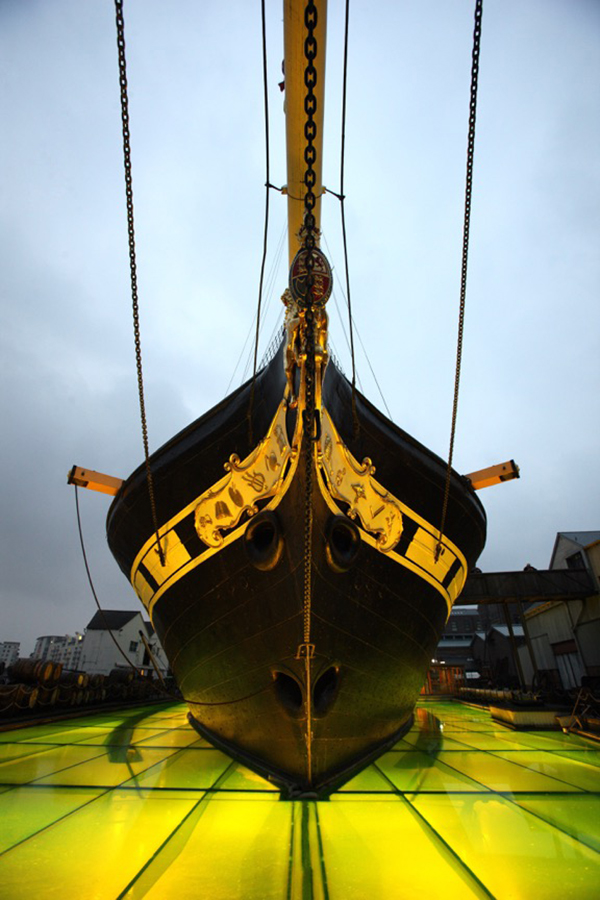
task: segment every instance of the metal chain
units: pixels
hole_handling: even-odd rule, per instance
[[[306,92],[304,103],[306,118],[304,129],[305,142],[304,159],[306,164],[305,179],[303,238],[306,270],[305,319],[306,358],[305,369],[304,447],[305,463],[305,517],[304,542],[303,637],[308,657],[311,633],[312,567],[312,543],[313,515],[312,504],[313,482],[312,472],[313,438],[315,423],[315,366],[313,292],[314,251],[316,242],[316,223],[314,214],[316,177],[314,166],[316,162],[317,152],[314,142],[317,134],[317,126],[314,118],[317,107],[317,100],[314,91],[317,79],[317,71],[314,64],[317,54],[317,42],[315,32],[318,17],[317,8],[313,0],[308,0],[304,13],[304,22],[307,32],[304,47],[306,63],[304,77]]]
[[[145,461],[145,466],[153,527],[156,534],[158,552],[161,564],[165,566],[166,562],[162,546],[160,541],[153,478],[149,458],[149,445],[145,406],[142,364],[135,241],[131,156],[125,47],[123,7],[123,0],[115,0],[121,109],[127,216],[134,337],[141,424]]]
[[[306,63],[304,77],[306,92],[304,103],[306,118],[304,133],[306,143],[304,151],[305,171],[304,219],[302,233],[302,241],[306,270],[305,319],[305,344],[306,354],[304,382],[305,386],[305,399],[303,436],[305,467],[304,583],[303,588],[303,642],[297,655],[305,660],[307,774],[309,785],[312,780],[312,705],[311,662],[314,655],[314,647],[311,643],[312,574],[313,494],[313,448],[315,437],[315,363],[313,291],[314,279],[314,251],[316,243],[316,221],[314,217],[316,176],[314,167],[318,153],[314,144],[317,132],[317,125],[314,119],[317,107],[317,100],[314,91],[317,80],[317,72],[314,64],[317,54],[317,42],[315,32],[318,16],[316,5],[312,0],[307,0],[304,13],[304,22],[307,32],[304,47]]]
[[[446,520],[449,497],[458,405],[463,339],[469,241],[475,137],[476,112],[482,13],[482,0],[476,0],[475,11],[475,21],[473,39],[469,116],[464,218],[458,332],[454,392],[450,441],[439,536],[435,552],[436,562],[442,551],[442,538]]]

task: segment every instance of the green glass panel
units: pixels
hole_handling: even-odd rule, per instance
[[[149,736],[164,733],[164,729],[132,728],[128,727],[107,729],[96,726],[81,730],[81,737],[77,739],[77,743],[87,746],[92,745],[101,747],[110,745],[117,746],[121,746],[142,741]],[[74,742],[72,737],[70,737],[70,742]]]
[[[156,733],[148,732],[146,737],[139,736],[139,743],[144,746],[169,747],[178,747],[183,748],[192,746],[197,748],[210,746],[199,734],[191,729],[186,730],[180,729],[167,730],[156,731]]]
[[[506,799],[495,795],[464,795],[448,798],[422,794],[410,799],[414,806],[434,829],[496,898],[571,898],[575,900],[597,897],[600,880],[600,856],[592,850]]]
[[[593,750],[595,745],[597,750],[600,745],[573,734],[565,734],[557,730],[549,732],[536,732],[532,731],[520,732],[518,734],[519,743],[523,746],[528,746],[537,749],[563,749],[567,750],[578,749],[584,750],[589,749]]]
[[[340,788],[341,792],[388,792],[393,792],[393,788],[376,766],[370,765],[347,782]]]
[[[405,737],[399,740],[391,749],[401,751],[399,750],[409,751],[413,749],[413,743],[409,739],[411,732],[409,732]]]
[[[580,794],[573,794],[566,796],[562,796],[558,802],[550,795],[539,795],[533,796],[519,795],[514,802],[564,831],[582,843],[600,852],[600,795]]]
[[[400,791],[482,791],[483,787],[466,774],[453,770],[438,759],[417,751],[409,753],[387,753],[380,757],[375,764]],[[456,753],[447,754],[453,758]]]
[[[490,753],[474,751],[440,753],[436,761],[446,763],[458,772],[471,777],[477,782],[495,791],[505,792],[526,791],[549,791],[558,792],[572,789],[563,782],[542,773],[512,762],[513,754],[504,758]]]
[[[501,753],[513,750],[521,749],[522,746],[517,737],[513,738],[505,732],[464,732],[459,735],[455,734],[454,746],[447,746],[445,741],[442,749],[446,750],[459,749],[464,751],[470,748],[474,749],[490,751],[496,751]]]
[[[47,776],[57,778],[60,782],[63,772],[71,768],[94,758],[99,758],[99,748],[72,746],[53,746],[42,749],[18,759],[0,764],[0,782],[12,784],[24,784]],[[80,782],[84,785],[88,782]]]
[[[9,851],[0,860],[0,880],[3,896],[12,900],[29,900],[33,897],[55,900],[74,898],[78,900],[114,900],[137,874],[195,805],[196,799],[168,793],[146,794],[111,791]]]
[[[182,751],[148,748],[142,749],[136,746],[107,748],[107,751],[87,761],[78,757],[85,751],[98,754],[98,748],[75,747],[62,748],[64,760],[71,759],[71,764],[67,767],[63,766],[61,770],[39,777],[37,783],[44,784],[52,784],[107,787],[112,787],[133,779],[136,785],[142,774],[155,767],[159,771],[165,763],[166,757]]]
[[[583,790],[594,791],[600,790],[600,774],[597,768],[580,761],[571,761],[558,754],[545,751],[522,750],[513,752],[507,757],[510,762],[522,766],[525,770],[542,774],[562,783],[562,790],[570,791],[574,788]]]
[[[163,765],[157,765],[143,775],[136,777],[135,784],[140,787],[159,789],[166,788],[181,788],[197,790],[204,790],[213,786],[216,780],[231,764],[231,759],[219,751],[214,749],[209,750],[190,748],[184,752],[180,751],[164,760]],[[160,753],[164,751],[143,750],[143,753]]]
[[[37,726],[18,729],[12,729],[8,731],[0,733],[0,743],[27,742],[38,740],[47,741],[50,735],[59,734],[60,736],[62,730],[60,725],[55,723],[51,725]]]
[[[433,840],[429,828],[400,797],[358,799],[347,796],[342,803],[337,799],[318,805],[318,814],[330,900],[365,900],[369,898],[392,898],[396,900],[411,900],[421,897],[431,900],[465,900],[484,896],[469,872],[441,841]]]
[[[20,742],[16,743],[8,743],[0,744],[0,778],[2,773],[1,764],[15,760],[23,759],[31,754],[43,752],[45,750],[50,750],[54,748],[55,744],[47,744],[41,745],[38,743],[27,743]]]
[[[444,731],[454,732],[458,735],[465,732],[495,732],[508,733],[508,729],[501,725],[494,723],[490,720],[487,721],[479,720],[452,722],[448,724],[444,723]]]
[[[465,750],[466,744],[463,739],[463,734],[459,735],[454,731],[451,738],[444,727],[443,732],[436,736],[414,732],[409,733],[405,738],[405,742],[410,745],[410,749],[418,748],[421,751],[426,753],[435,754],[443,749],[448,750]],[[393,750],[398,749],[396,745]],[[464,737],[468,737],[465,733]]]
[[[68,790],[25,786],[15,788],[0,794],[0,820],[2,824],[0,831],[0,853],[33,835],[93,800],[100,794],[100,790],[87,788]]]
[[[265,795],[258,800],[237,796],[217,795],[199,802],[187,820],[163,847],[125,896],[130,900],[179,900],[189,897],[217,900],[283,900],[286,896],[290,870],[291,805]]]
[[[245,791],[276,792],[278,795],[278,790],[272,783],[253,772],[249,769],[242,765],[236,765],[227,776],[220,784],[219,789],[230,791]]]
[[[580,749],[568,750],[553,750],[551,754],[555,757],[561,757],[568,761],[584,763],[591,766],[598,768],[600,767],[600,743],[597,750]]]

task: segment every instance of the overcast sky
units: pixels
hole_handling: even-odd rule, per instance
[[[142,458],[131,319],[114,10],[112,0],[0,0],[1,122],[0,162],[1,206],[0,270],[2,381],[2,555],[0,640],[21,640],[28,654],[37,635],[82,630],[95,612],[78,545],[73,491],[65,481],[73,463],[125,478]],[[556,531],[599,529],[600,4],[595,0],[484,0],[467,312],[455,465],[463,473],[512,458],[521,466],[521,480],[481,492],[488,516],[488,542],[479,564],[486,571],[548,566]],[[265,168],[259,1],[126,0],[125,11],[144,368],[151,449],[155,449],[241,382],[251,347],[246,341],[256,308],[263,230]],[[448,448],[456,341],[473,15],[473,0],[361,3],[351,2],[345,189],[352,300],[357,329],[395,422],[443,457]],[[79,491],[87,549],[99,597],[106,608],[139,608],[137,599],[105,547],[107,496]],[[331,0],[326,113],[325,185],[339,190],[343,2]],[[281,1],[267,0],[272,183],[285,184],[281,79]],[[278,322],[286,279],[285,200],[272,192],[263,352]],[[344,305],[339,204],[332,196],[324,201],[323,234],[338,283],[329,313],[333,350],[350,373],[345,331],[335,309]],[[383,403],[359,341],[356,363],[363,392],[380,407]]]

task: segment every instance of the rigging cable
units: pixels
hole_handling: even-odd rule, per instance
[[[265,196],[265,210],[263,248],[259,285],[255,340],[252,384],[248,412],[248,430],[250,447],[253,443],[252,424],[252,415],[254,402],[258,349],[264,273],[267,253],[269,213],[270,171],[269,123],[267,64],[265,0],[261,0],[262,49],[263,61],[263,82],[265,129],[265,151],[266,173]]]
[[[352,366],[352,408],[355,437],[358,433],[359,425],[356,404],[356,385],[355,362],[353,331],[353,320],[352,316],[348,259],[344,199],[345,143],[347,81],[348,47],[349,11],[349,0],[346,0],[345,11],[344,53],[343,72],[342,111],[341,142],[340,181],[340,192],[339,196],[340,204],[344,253],[347,295],[351,356]]]
[[[265,279],[263,290],[263,307],[260,324],[260,330],[259,341],[264,331],[265,324],[269,313],[277,276],[279,272],[281,260],[287,235],[287,222],[282,229],[280,238],[273,256],[273,261],[270,267],[269,272]],[[251,370],[252,364],[253,353],[252,349],[247,357],[242,374],[241,382],[252,376]],[[262,356],[257,363],[257,371],[262,366]],[[278,320],[283,314],[282,308],[279,313]],[[244,344],[244,350],[248,340],[247,338]],[[250,333],[254,330],[251,324]],[[256,313],[253,319],[253,324],[256,317]]]
[[[143,677],[143,674],[126,654],[118,642],[109,625],[107,616],[98,599],[88,562],[83,533],[78,494],[78,488],[75,484],[75,499],[78,530],[81,549],[88,582],[96,605],[102,617],[109,635],[123,658],[139,677]],[[272,688],[272,681],[248,695],[231,700],[210,702],[205,702],[194,699],[186,698],[182,693],[180,697],[164,686],[161,690],[169,698],[178,702],[182,701],[200,706],[207,706],[212,707],[229,705],[244,701],[267,691]],[[151,653],[148,653],[160,681],[164,685],[163,678]],[[147,643],[140,631],[143,642]]]
[[[98,599],[93,582],[88,562],[85,546],[82,527],[78,494],[78,486],[74,484],[75,490],[75,500],[78,530],[83,559],[89,585],[97,607],[100,613],[106,628],[111,638],[121,655],[132,669],[141,677],[142,673],[125,653],[115,637],[109,625],[107,617],[105,612],[102,608]]]
[[[482,13],[482,0],[476,0],[475,9],[475,19],[473,39],[468,136],[463,236],[460,293],[458,332],[454,391],[449,452],[438,541],[435,551],[435,559],[437,562],[442,551],[442,539],[447,514],[451,477],[458,404],[463,338],[469,240],[471,207],[477,97]]]
[[[156,535],[159,558],[162,566],[167,565],[159,533],[153,477],[149,459],[149,447],[144,394],[140,331],[134,222],[132,176],[128,100],[123,9],[123,0],[115,0],[120,91],[125,182],[132,304],[136,361],[140,414],[146,474],[153,527]]]
[[[393,422],[394,420],[371,362],[367,351],[353,316],[351,320],[355,330],[366,360],[378,390],[389,419]],[[351,345],[346,331],[337,300],[336,288],[334,287],[332,294],[334,302],[340,321],[345,340],[349,350],[351,350]],[[326,237],[324,242],[327,249],[329,260],[333,259]],[[360,377],[357,372],[356,376],[360,390],[364,392]],[[340,284],[339,288],[344,300],[348,301]],[[333,193],[329,189],[326,193]]]
[[[252,345],[246,355],[247,346],[255,329],[256,312],[254,312],[250,325],[248,329],[239,355],[224,394],[228,396],[238,370],[244,359],[245,361],[240,381],[238,383],[239,387],[246,379],[252,362],[253,354]],[[268,298],[265,311],[263,315],[263,323],[268,310],[276,275],[278,271],[281,258],[281,253],[287,232],[287,225],[284,225],[275,252],[275,259],[268,277],[267,278],[267,287],[265,292]]]

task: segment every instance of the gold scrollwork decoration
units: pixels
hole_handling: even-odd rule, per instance
[[[323,407],[321,418],[322,426],[319,462],[325,474],[327,485],[332,498],[348,505],[347,515],[354,519],[358,517],[364,529],[374,535],[378,548],[384,552],[389,552],[397,543],[402,533],[403,527],[402,511],[398,502],[373,476],[376,470],[370,458],[365,457],[361,464],[356,460],[340,438],[327,410]]]
[[[266,436],[242,462],[237,454],[232,454],[224,466],[228,474],[200,497],[194,511],[194,521],[197,534],[208,547],[217,548],[223,544],[223,533],[237,526],[244,514],[251,516],[258,511],[257,502],[274,496],[280,488],[292,450],[287,437],[285,417],[287,404],[282,401]]]

